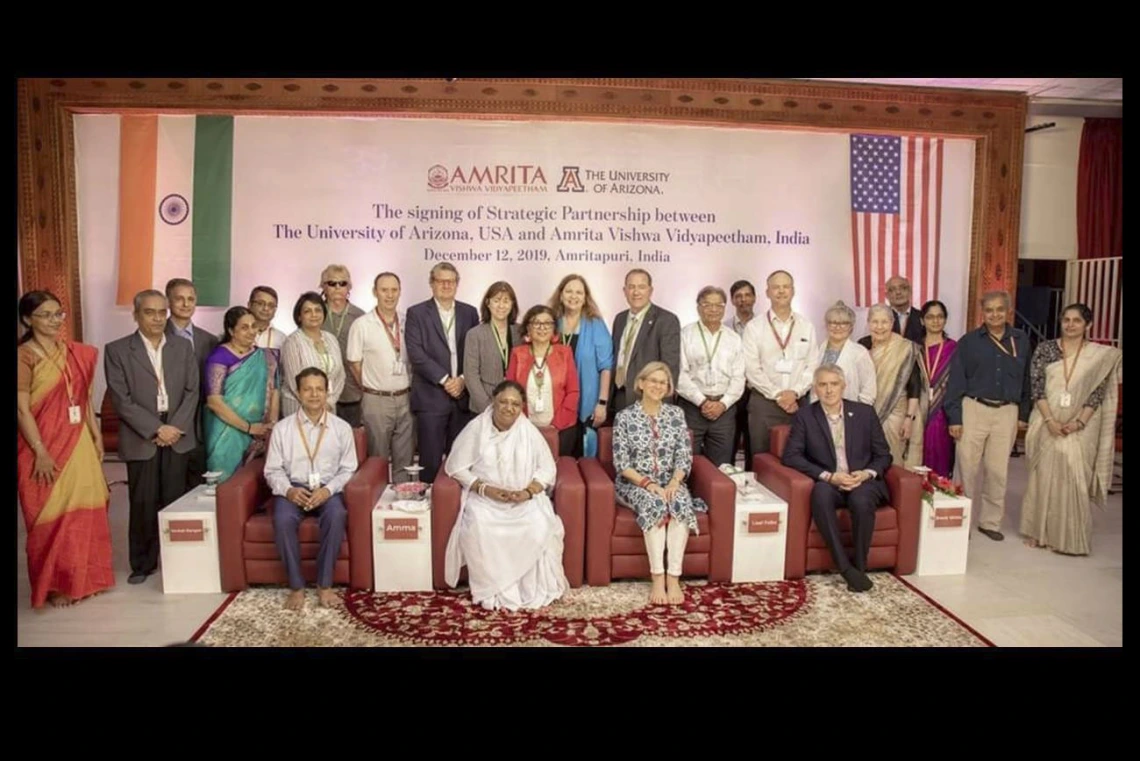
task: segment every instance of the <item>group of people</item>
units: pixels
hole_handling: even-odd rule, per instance
[[[754,454],[768,451],[771,427],[792,424],[783,462],[815,478],[812,513],[851,589],[870,589],[865,565],[876,508],[886,500],[885,472],[893,463],[952,475],[956,456],[969,495],[984,469],[979,531],[1000,541],[1007,464],[1019,423],[1027,423],[1030,482],[1020,526],[1030,544],[1075,554],[1088,553],[1089,502],[1102,499],[1108,482],[1120,351],[1087,341],[1092,316],[1081,304],[1064,310],[1061,340],[1042,343],[1030,359],[1026,334],[1008,325],[1009,297],[1000,291],[981,298],[986,323],[955,341],[944,332],[948,309],[938,300],[913,308],[909,281],[896,276],[887,283],[888,303],[870,308],[866,337],[853,342],[855,312],[840,301],[826,311],[823,341],[808,318],[792,310],[795,280],[781,269],[766,278],[767,311],[755,315],[756,289],[746,280],[697,292],[698,321],[682,328],[676,315],[654,303],[652,274],[640,268],[627,272],[622,289],[628,306],[607,326],[583,276],[565,276],[548,301],[523,311],[509,282],[494,282],[476,307],[457,300],[460,272],[444,261],[429,271],[430,299],[402,311],[400,276],[384,271],[373,279],[374,307],[367,312],[348,301],[353,284],[348,268],[332,264],[321,273],[319,288],[296,299],[290,336],[272,327],[279,294],[265,284],[253,288],[247,305],[228,309],[218,338],[193,324],[197,289],[184,278],[134,296],[137,331],[106,346],[104,364],[112,404],[120,420],[119,453],[129,469],[131,583],[143,582],[158,565],[158,511],[216,471],[224,482],[247,460],[265,454],[279,553],[289,572],[289,608],[304,604],[297,527],[305,513],[319,517],[321,537],[317,584],[321,604],[332,604],[332,572],[347,520],[340,492],[357,465],[351,427],[366,427],[369,453],[389,458],[394,480],[406,480],[417,451],[424,481],[432,482],[446,454],[448,472],[465,486],[462,510],[447,550],[449,580],[466,564],[475,601],[489,607],[530,608],[556,600],[567,587],[561,564],[562,527],[549,498],[556,471],[538,427],[555,428],[561,455],[596,457],[599,427],[612,424],[616,498],[635,512],[649,552],[654,603],[679,603],[683,550],[704,504],[685,487],[694,454],[731,464],[742,438],[748,466]],[[45,290],[22,296],[18,379],[20,499],[26,520],[34,605],[67,604],[112,586],[101,434],[90,400],[97,350],[60,337],[61,301]],[[844,556],[834,510],[845,505],[853,511],[854,558]]]

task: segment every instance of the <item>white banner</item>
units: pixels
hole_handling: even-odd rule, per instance
[[[428,271],[435,262],[452,261],[461,273],[459,299],[477,306],[487,286],[498,279],[513,283],[522,309],[547,300],[563,275],[577,272],[586,278],[608,324],[625,305],[621,290],[624,272],[638,266],[653,274],[654,302],[677,313],[683,325],[696,319],[695,298],[700,287],[750,279],[758,289],[758,311],[765,307],[764,280],[771,271],[785,268],[796,280],[795,308],[813,321],[823,336],[823,312],[838,298],[855,305],[849,134],[648,124],[454,119],[238,116],[234,126],[231,303],[245,305],[251,287],[266,283],[281,295],[275,326],[291,333],[293,305],[300,292],[317,288],[320,271],[331,262],[346,264],[354,279],[353,302],[366,309],[372,307],[371,282],[380,271],[395,271],[403,280],[402,307],[429,297]],[[100,347],[133,329],[129,308],[116,307],[119,128],[115,115],[78,115],[75,126],[85,341]],[[939,297],[950,309],[949,333],[960,335],[966,308],[974,153],[972,140],[945,140],[940,223]],[[156,250],[155,278],[191,274],[183,251],[175,262]],[[200,309],[196,323],[220,332],[223,309]],[[854,334],[867,332],[861,313]]]

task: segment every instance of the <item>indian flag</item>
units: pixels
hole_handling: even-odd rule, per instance
[[[231,227],[232,222],[234,117],[205,115],[194,116],[122,115],[120,125],[119,262],[117,304],[129,305],[137,292],[150,288],[162,289],[171,277],[190,277],[196,284],[200,306],[228,306],[230,298]]]

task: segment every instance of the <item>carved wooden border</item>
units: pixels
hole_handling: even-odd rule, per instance
[[[252,113],[446,115],[470,118],[591,119],[760,127],[790,127],[836,131],[884,131],[964,137],[976,140],[968,325],[981,322],[976,297],[988,289],[1016,290],[1023,141],[1028,97],[1017,93],[945,90],[783,80],[713,79],[290,79],[94,79],[78,79],[23,79],[18,82],[18,181],[19,235],[23,290],[46,287],[59,294],[72,318],[70,327],[73,337],[82,337],[74,152],[73,114],[87,112],[143,111]]]

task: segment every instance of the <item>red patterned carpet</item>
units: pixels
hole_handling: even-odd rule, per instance
[[[687,600],[683,606],[652,606],[647,603],[648,582],[618,582],[606,587],[577,589],[544,610],[525,612],[488,611],[472,604],[466,589],[443,593],[399,593],[341,592],[341,605],[332,609],[317,608],[315,591],[310,591],[303,612],[284,611],[285,589],[255,588],[231,597],[194,636],[197,641],[212,646],[320,647],[425,646],[705,646],[728,647],[787,646],[843,646],[974,647],[992,644],[897,577],[874,573],[875,589],[864,595],[848,593],[841,578],[833,575],[809,577],[805,580],[752,584],[714,584],[697,581],[687,582]]]

